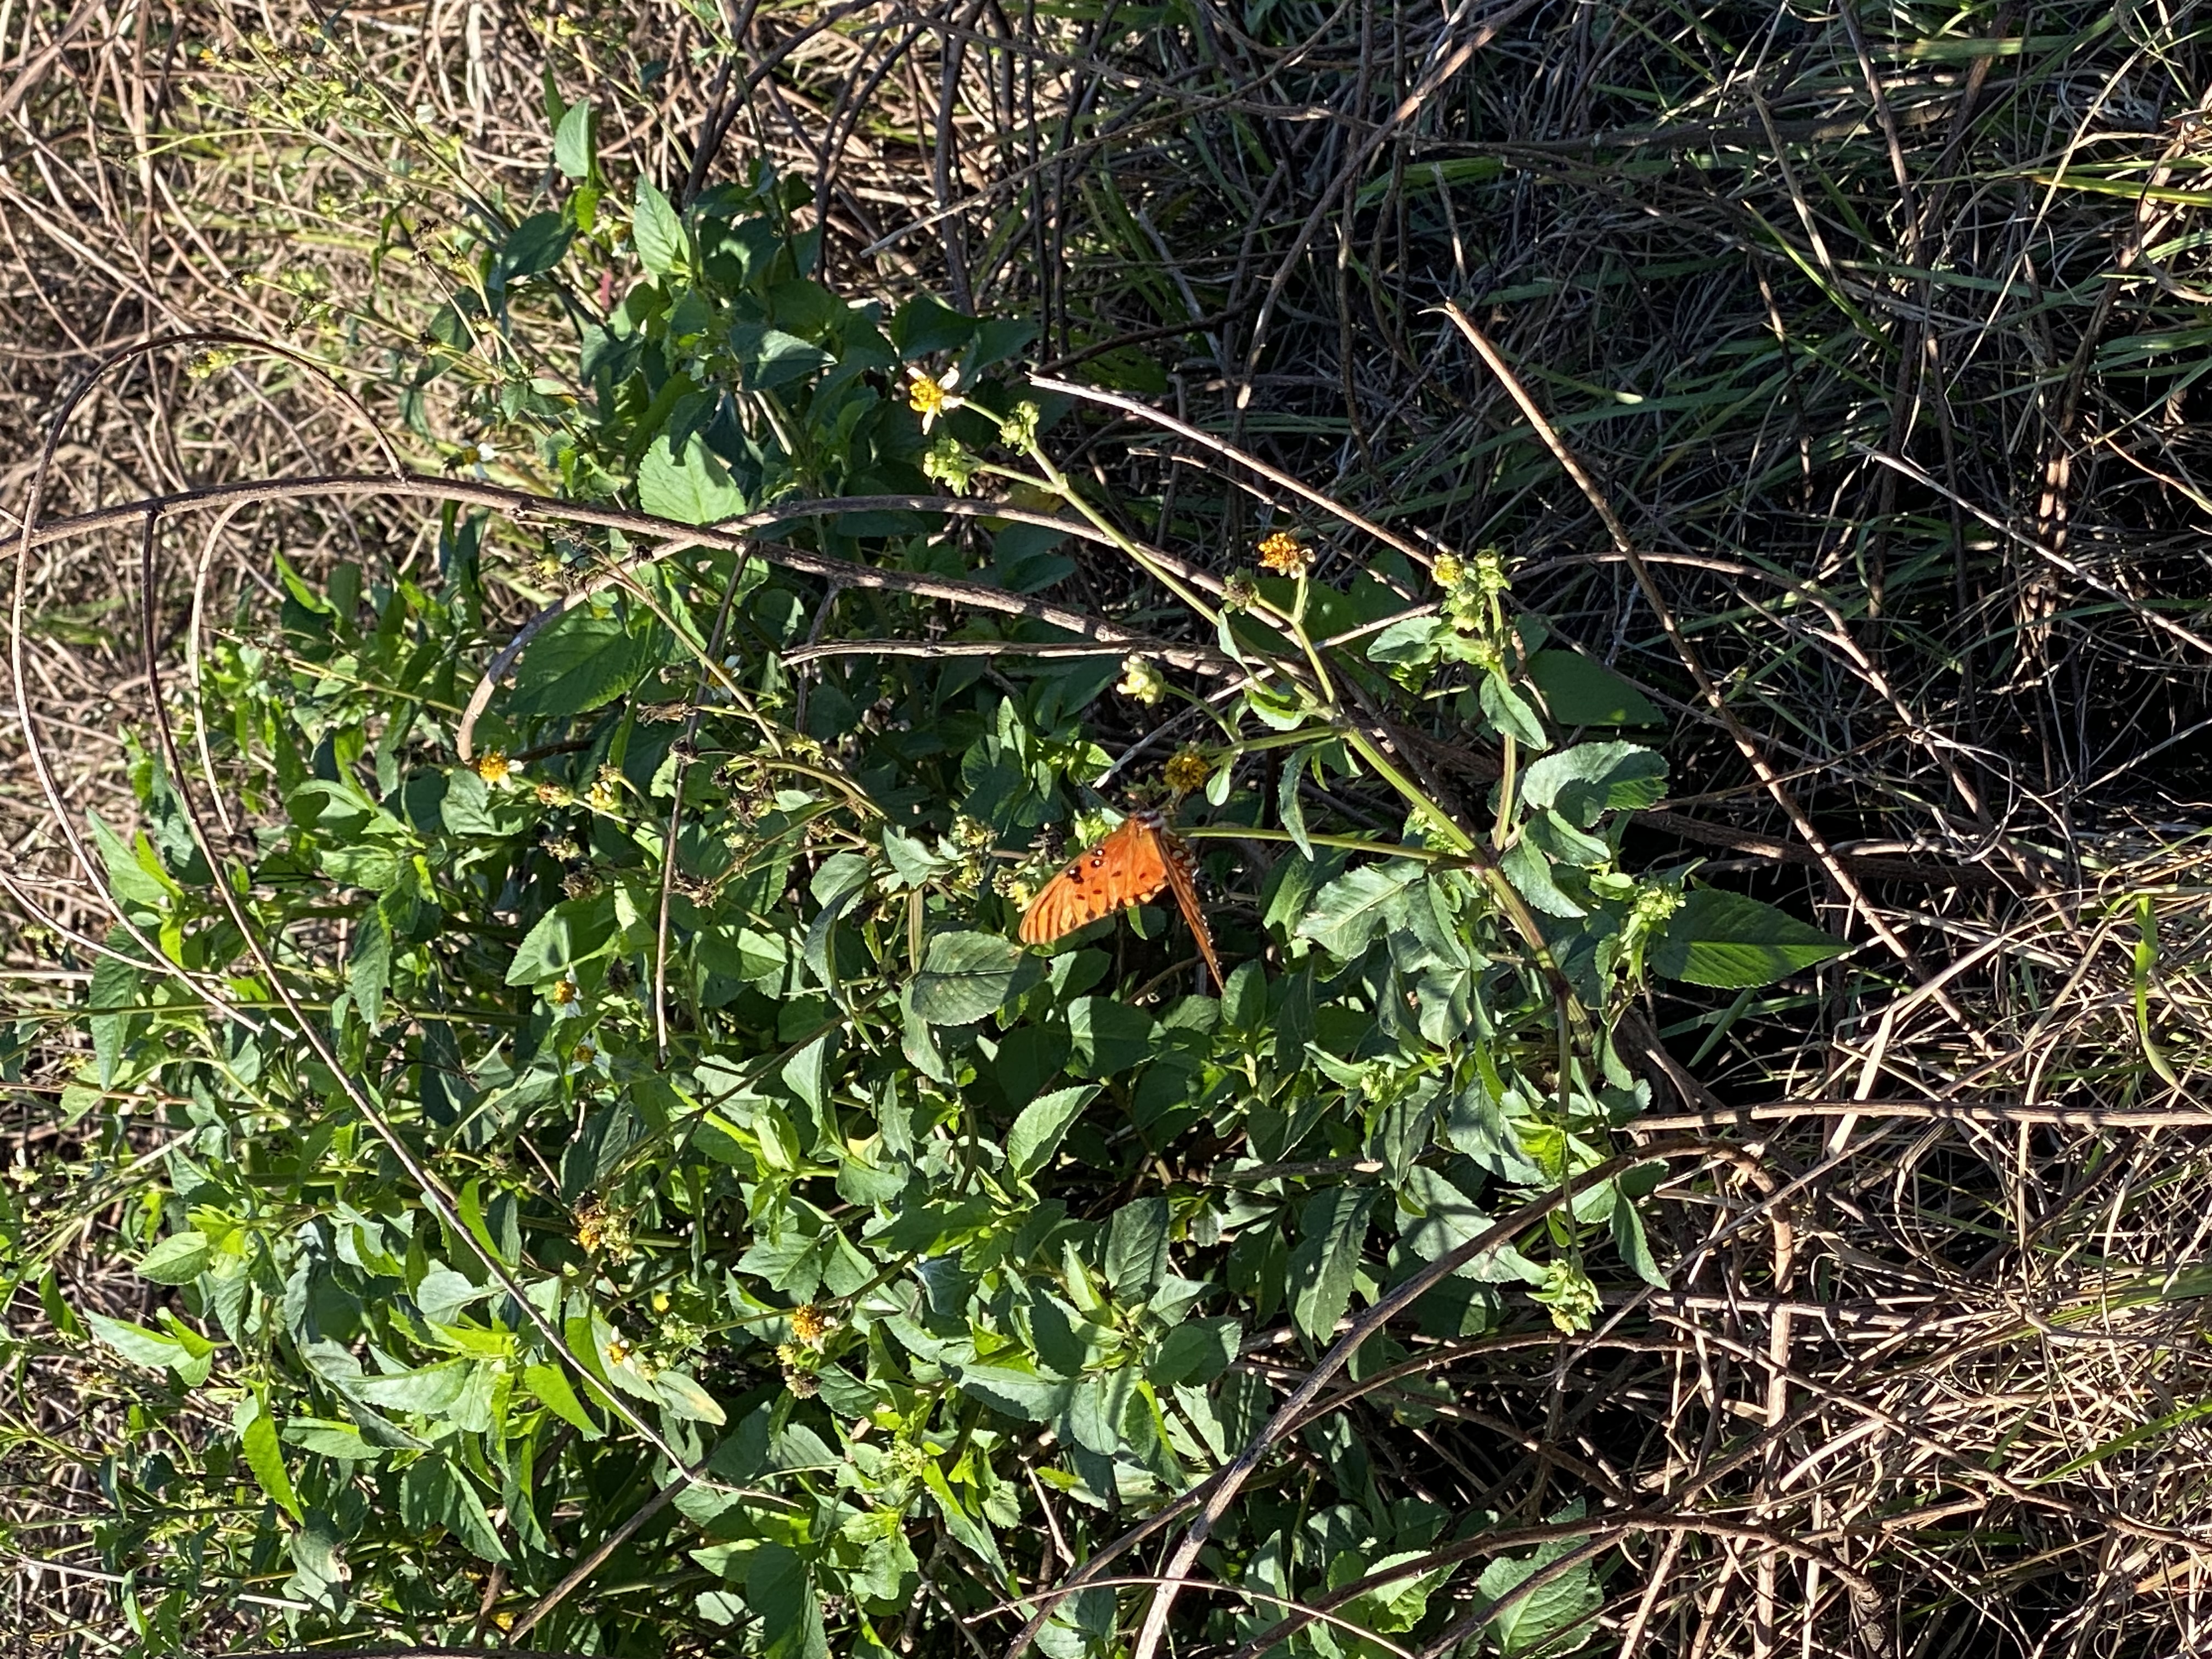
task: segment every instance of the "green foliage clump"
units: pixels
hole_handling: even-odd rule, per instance
[[[1079,404],[1013,371],[1030,331],[918,299],[891,310],[831,293],[768,174],[678,208],[647,185],[615,215],[583,111],[557,120],[568,202],[484,242],[410,389],[464,360],[507,363],[483,406],[584,509],[544,502],[522,532],[497,490],[453,484],[431,573],[372,561],[311,574],[277,559],[278,614],[240,613],[137,771],[145,830],[98,837],[126,916],[92,974],[94,1056],[71,1104],[115,1118],[155,1102],[168,1139],[131,1216],[142,1277],[175,1293],[153,1322],[83,1321],[131,1370],[142,1432],[114,1461],[114,1559],[159,1545],[199,1575],[131,1591],[141,1652],[181,1652],[209,1607],[259,1607],[301,1639],[343,1631],[619,1653],[690,1633],[771,1656],[964,1648],[957,1621],[1001,1608],[1003,1638],[1066,1568],[1233,1457],[1275,1414],[1285,1360],[1311,1362],[1394,1287],[1430,1281],[1394,1332],[1355,1324],[1362,1373],[1516,1325],[1579,1332],[1660,1271],[1640,1210],[1662,1166],[1613,1162],[1651,1087],[1614,1029],[1646,974],[1742,988],[1820,963],[1842,947],[1765,905],[1623,867],[1625,827],[1665,786],[1657,753],[1606,732],[1656,722],[1650,701],[1514,608],[1507,561],[1382,552],[1347,581],[1285,532],[1222,580],[1170,562],[1054,462]],[[1212,1534],[1207,1571],[1253,1593],[1183,1603],[1194,1638],[1233,1644],[1371,1574],[1332,1616],[1413,1646],[1478,1612],[1466,1635],[1505,1653],[1571,1648],[1601,1599],[1596,1570],[1556,1543],[1480,1547],[1496,1516],[1454,1512],[1391,1480],[1371,1427],[1428,1420],[1418,1368],[1373,1418],[1316,1414]],[[1036,950],[1014,942],[1020,912],[1058,862],[1049,826],[1102,823],[1113,760],[1147,725],[1162,735],[1229,975],[1200,988],[1181,922],[1150,903]],[[1110,1653],[1146,1591],[1091,1588],[1059,1604],[1036,1638],[1049,1659]],[[1054,595],[1079,571],[1074,549],[1145,586],[1092,655]],[[1381,1651],[1338,1623],[1285,1632],[1300,1652]],[[625,285],[597,312],[563,283],[585,255]],[[1456,797],[1437,753],[1490,760],[1487,800]]]

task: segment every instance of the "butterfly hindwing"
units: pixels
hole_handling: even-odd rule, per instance
[[[1209,923],[1200,904],[1194,884],[1195,860],[1186,845],[1172,836],[1164,838],[1168,842],[1166,864],[1169,884],[1210,972],[1218,992],[1225,981],[1216,952]]]

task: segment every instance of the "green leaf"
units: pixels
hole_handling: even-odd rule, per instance
[[[1588,829],[1607,811],[1637,811],[1654,804],[1663,793],[1668,769],[1663,757],[1640,745],[1618,741],[1582,744],[1538,758],[1527,768],[1522,784],[1522,800],[1531,809],[1553,808],[1574,823]]]
[[[441,1456],[432,1455],[411,1464],[401,1477],[399,1509],[402,1523],[416,1534],[441,1527],[480,1559],[501,1563],[510,1559],[471,1481]]]
[[[929,940],[921,969],[911,985],[912,1006],[921,1019],[936,1025],[972,1024],[996,1012],[1010,997],[1029,960],[1021,947],[1000,935],[973,931],[936,934]]]
[[[380,906],[371,905],[356,927],[349,959],[348,986],[354,1004],[373,1031],[382,1022],[383,1000],[391,982],[392,947],[391,931]]]
[[[976,327],[976,319],[950,308],[931,296],[921,294],[901,306],[890,325],[888,333],[902,361],[911,361],[929,355],[956,350],[968,343]]]
[[[1308,1199],[1300,1213],[1300,1242],[1290,1255],[1288,1274],[1294,1319],[1299,1329],[1316,1342],[1324,1342],[1348,1307],[1358,1274],[1369,1214],[1378,1195],[1375,1189],[1340,1186],[1322,1189]]]
[[[1425,878],[1425,866],[1411,859],[1356,866],[1323,886],[1297,927],[1297,934],[1312,939],[1341,960],[1358,957],[1372,939],[1387,929],[1399,913],[1407,890]]]
[[[1131,1301],[1146,1298],[1158,1285],[1166,1270],[1170,1215],[1167,1198],[1156,1196],[1136,1200],[1117,1209],[1110,1220],[1103,1265],[1107,1279],[1117,1297]]]
[[[1370,661],[1390,665],[1421,665],[1436,659],[1438,639],[1452,631],[1450,621],[1438,615],[1404,617],[1377,632],[1368,643],[1367,654]]]
[[[1425,1616],[1430,1595],[1449,1575],[1449,1567],[1403,1577],[1355,1599],[1345,1610],[1346,1616],[1362,1627],[1383,1634],[1396,1634],[1413,1629]],[[1371,1563],[1363,1563],[1365,1577],[1427,1559],[1427,1551],[1395,1552]]]
[[[465,1360],[454,1360],[430,1366],[378,1376],[364,1376],[352,1383],[350,1392],[370,1405],[388,1410],[403,1411],[434,1418],[457,1401],[467,1388],[471,1367]]]
[[[1668,1280],[1652,1256],[1643,1223],[1631,1195],[1617,1189],[1609,1222],[1612,1239],[1625,1264],[1646,1283],[1662,1290],[1668,1287]]]
[[[558,1365],[535,1364],[524,1367],[523,1385],[554,1414],[578,1429],[588,1441],[599,1439],[601,1431],[574,1391],[565,1370]]]
[[[1572,1650],[1573,1644],[1555,1639],[1594,1615],[1605,1599],[1590,1563],[1585,1562],[1535,1590],[1491,1621],[1489,1630],[1505,1659],[1542,1648],[1562,1653]],[[1581,1539],[1569,1539],[1540,1547],[1526,1559],[1501,1558],[1490,1563],[1478,1579],[1478,1590],[1492,1603],[1519,1586],[1538,1571],[1583,1544]],[[1580,1505],[1576,1505],[1553,1520],[1579,1517]]]
[[[1146,1013],[1111,997],[1079,997],[1068,1004],[1067,1013],[1072,1047],[1066,1069],[1078,1075],[1103,1079],[1126,1072],[1152,1056],[1158,1040],[1157,1023]]]
[[[1540,750],[1549,746],[1549,741],[1533,709],[1513,690],[1502,673],[1494,672],[1483,675],[1477,690],[1480,705],[1500,735],[1511,736],[1533,750]]]
[[[498,256],[498,269],[509,281],[550,271],[565,255],[574,233],[561,212],[545,211],[527,217],[510,233]]]
[[[664,1370],[654,1372],[651,1382],[666,1412],[680,1419],[720,1425],[727,1420],[722,1407],[694,1377],[681,1370]]]
[[[1664,722],[1661,712],[1629,682],[1613,671],[1570,649],[1547,649],[1535,652],[1528,663],[1528,675],[1541,692],[1553,719],[1562,726],[1656,726]]]
[[[595,109],[586,99],[568,107],[555,131],[554,147],[556,163],[565,177],[580,181],[590,177],[596,167],[597,124]]]
[[[586,604],[566,613],[544,629],[525,647],[516,668],[516,685],[507,700],[507,712],[517,716],[564,716],[596,709],[631,690],[650,665],[647,641],[633,635],[622,616]]]
[[[1769,904],[1741,895],[1705,888],[1688,894],[1649,958],[1652,969],[1663,976],[1715,988],[1743,989],[1765,986],[1845,953],[1853,947]]]
[[[104,954],[94,963],[87,995],[91,1007],[111,1011],[91,1015],[87,1021],[94,1045],[99,1081],[103,1088],[112,1084],[118,1073],[125,1039],[133,1016],[129,1011],[139,1001],[143,975],[139,967],[125,959]]]
[[[1158,1388],[1179,1385],[1202,1387],[1224,1373],[1237,1355],[1243,1328],[1233,1316],[1189,1319],[1170,1329],[1160,1341],[1146,1365],[1147,1379]]]
[[[206,1381],[212,1370],[213,1356],[219,1345],[185,1324],[172,1310],[162,1309],[159,1317],[168,1328],[168,1335],[176,1343],[182,1357],[168,1361],[169,1368],[186,1386],[196,1387]]]
[[[668,434],[656,436],[641,460],[637,478],[640,504],[647,514],[689,525],[706,526],[740,515],[747,510],[746,498],[721,460],[709,451],[703,441],[687,437],[680,452],[672,449]]]
[[[1421,1261],[1434,1261],[1489,1231],[1493,1220],[1455,1183],[1433,1168],[1416,1164],[1407,1174],[1399,1195],[1401,1235],[1406,1250]],[[1486,1283],[1542,1283],[1545,1273],[1507,1241],[1458,1267],[1455,1276]]]
[[[1123,1449],[1127,1441],[1123,1426],[1137,1373],[1124,1365],[1108,1371],[1092,1373],[1076,1381],[1064,1419],[1066,1432],[1078,1444],[1099,1455],[1111,1455]]]
[[[246,1462],[263,1491],[278,1508],[297,1522],[303,1513],[285,1465],[276,1426],[254,1395],[249,1393],[239,1403],[233,1415],[234,1426],[239,1431]]]
[[[1009,1170],[1019,1179],[1030,1180],[1048,1165],[1063,1137],[1086,1103],[1098,1093],[1097,1085],[1085,1085],[1057,1090],[1035,1098],[1024,1107],[1009,1129],[1006,1144]]]
[[[1018,1419],[1041,1423],[1053,1421],[1066,1406],[1072,1386],[1065,1380],[1042,1376],[1026,1358],[1018,1364],[1002,1358],[959,1366],[957,1385],[990,1407]]]
[[[744,391],[770,390],[816,372],[834,362],[830,354],[797,336],[763,324],[738,324],[730,330],[730,345],[739,368]]]
[[[1499,867],[1522,897],[1533,908],[1547,915],[1567,919],[1581,918],[1589,913],[1556,885],[1550,862],[1530,838],[1524,835],[1499,859]]]
[[[88,1310],[82,1316],[94,1334],[128,1360],[154,1369],[175,1369],[189,1358],[182,1342],[146,1329],[140,1326]]]
[[[641,264],[655,276],[666,277],[683,267],[688,255],[688,243],[681,222],[669,199],[648,179],[640,179],[630,237]]]
[[[134,919],[149,920],[165,913],[173,899],[181,894],[181,888],[162,871],[142,831],[127,842],[94,811],[86,813],[107,876],[110,893]]]
[[[135,1267],[139,1276],[155,1283],[174,1285],[190,1283],[204,1270],[213,1253],[212,1244],[206,1234],[197,1230],[173,1234],[159,1242]]]
[[[1316,856],[1305,820],[1298,787],[1314,763],[1314,759],[1325,745],[1307,745],[1296,750],[1284,764],[1278,782],[1278,817],[1302,856],[1309,861]]]
[[[538,985],[558,981],[569,975],[578,964],[595,958],[611,946],[615,936],[615,908],[611,891],[559,902],[535,923],[517,950],[505,976],[505,983],[514,986]]]
[[[374,1462],[382,1456],[384,1449],[371,1444],[352,1424],[313,1418],[295,1418],[288,1419],[282,1431],[283,1439],[313,1455],[358,1462]]]

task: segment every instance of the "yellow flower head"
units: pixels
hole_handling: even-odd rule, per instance
[[[1285,531],[1275,531],[1259,543],[1257,551],[1261,566],[1275,574],[1294,577],[1303,574],[1311,566],[1310,552],[1292,535]]]
[[[963,406],[963,400],[952,394],[960,377],[957,368],[948,368],[941,376],[933,376],[917,366],[908,366],[909,378],[908,404],[921,418],[922,431],[928,434],[939,416],[946,411]]]
[[[483,752],[475,762],[474,769],[485,783],[495,786],[501,785],[516,769],[502,749],[494,748]]]
[[[800,1342],[817,1347],[836,1322],[815,1304],[808,1303],[793,1310],[791,1316],[792,1331]]]
[[[1164,769],[1164,779],[1170,790],[1178,796],[1192,793],[1203,787],[1212,774],[1212,764],[1200,750],[1194,745],[1186,745],[1169,759]]]

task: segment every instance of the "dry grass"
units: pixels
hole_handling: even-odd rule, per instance
[[[603,100],[609,168],[696,185],[757,155],[810,182],[840,282],[1042,318],[1048,367],[1122,356],[1125,379],[1390,526],[1520,556],[1522,595],[1672,703],[1678,797],[1641,850],[1723,860],[1759,891],[1814,902],[1868,949],[1812,988],[1716,1006],[1660,999],[1651,1018],[1723,1109],[1675,1117],[1736,1146],[1734,1181],[1669,1194],[1674,1292],[1622,1308],[1589,1344],[1471,1356],[1422,1478],[1534,1520],[1565,1492],[1711,1524],[1630,1538],[1605,1623],[1623,1653],[1942,1655],[2212,1652],[2202,1321],[2212,1007],[2201,764],[2207,752],[2205,272],[2197,106],[2212,75],[2202,9],[1681,9],[1674,5],[1069,9],[1045,17],[994,6],[753,7],[713,27],[685,9],[432,3],[353,11],[331,49],[261,80],[229,8],[0,5],[0,505],[18,514],[51,412],[106,352],[195,327],[284,338],[337,370],[337,387],[279,364],[189,379],[190,350],[154,351],[100,384],[58,438],[46,517],[216,480],[367,468],[442,267],[428,241],[375,263],[376,220],[521,209],[542,181],[541,72]],[[117,1188],[55,1106],[67,1042],[36,1011],[70,1000],[68,936],[104,925],[9,726],[0,769],[0,854],[17,904],[5,981],[18,1011],[10,1133],[27,1158],[61,1161],[32,1237],[78,1304],[127,1309],[141,1291],[100,1248]],[[0,1518],[16,1562],[12,1632],[108,1650],[121,1630],[88,1538],[125,1389],[45,1325],[31,1276],[13,1303]],[[125,545],[94,538],[45,550],[22,574],[31,704],[70,811],[127,812],[126,741],[144,686]],[[1692,690],[1588,507],[1432,306],[1468,303],[1644,544],[1694,648],[1830,850],[1811,849]],[[1264,504],[1218,483],[1208,453],[1130,423],[1095,429],[1080,456],[1170,549],[1219,569],[1237,562]],[[409,555],[419,523],[359,507],[220,539],[159,599],[173,623],[196,586],[220,610],[281,544],[295,563],[359,544]],[[483,422],[465,372],[448,377],[410,454],[433,465]],[[254,21],[292,55],[310,16],[271,4]],[[1809,1547],[1875,1583],[1872,1622]],[[450,178],[422,163],[423,134],[452,136]]]

